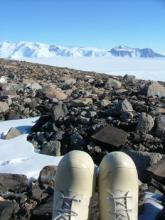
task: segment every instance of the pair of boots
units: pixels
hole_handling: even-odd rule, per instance
[[[86,153],[82,151],[71,151],[62,158],[57,169],[54,194],[53,213],[53,220],[85,220],[90,219],[91,200],[95,190],[96,176],[96,168],[91,157]],[[104,157],[99,167],[98,178],[99,205],[100,207],[100,220],[137,220],[138,212],[138,182],[137,171],[134,163],[129,156],[122,152],[113,152]]]

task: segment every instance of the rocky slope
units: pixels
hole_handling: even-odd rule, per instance
[[[124,77],[118,76],[113,77],[105,74],[100,74],[93,72],[85,72],[77,70],[28,63],[1,59],[0,62],[0,120],[16,119],[30,117],[39,115],[41,116],[37,123],[32,128],[31,133],[28,138],[41,153],[51,155],[62,155],[73,149],[83,150],[89,153],[93,158],[96,164],[99,164],[103,156],[109,152],[116,150],[122,150],[132,157],[137,167],[139,176],[141,191],[145,190],[154,191],[158,190],[162,195],[165,191],[164,187],[165,181],[164,171],[165,135],[165,83],[137,80],[134,76],[126,75]],[[49,203],[50,196],[48,192],[49,187],[41,185],[37,182],[33,182],[28,191],[23,188],[23,191],[26,195],[25,203],[22,199],[23,194],[17,196],[16,191],[8,197],[2,193],[2,187],[0,187],[0,195],[6,200],[15,201],[18,206],[18,210],[14,215],[23,220],[22,216],[33,219],[38,215],[40,219],[42,215],[46,218],[43,210],[49,211],[41,205]],[[3,179],[0,174],[0,186]],[[28,203],[28,208],[24,207],[26,202]],[[5,192],[13,190],[11,189],[6,189]],[[51,211],[48,216],[50,220]],[[22,182],[27,182],[24,178]],[[49,172],[45,175],[49,176]]]

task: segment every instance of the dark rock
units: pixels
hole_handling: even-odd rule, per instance
[[[159,181],[163,184],[165,185],[165,158],[159,161],[155,164],[154,164],[147,169],[151,174],[153,178],[154,178]]]
[[[50,116],[41,116],[37,121],[35,125],[31,128],[31,131],[34,132],[42,131],[42,127],[50,118]]]
[[[43,144],[42,145],[41,153],[44,154],[54,156],[60,156],[61,154],[61,142],[56,140],[52,141],[54,140],[52,140],[48,142]]]
[[[50,197],[44,202],[45,203],[38,206],[32,211],[32,215],[31,220],[50,220],[52,216],[53,199],[53,198],[54,197]]]
[[[92,135],[92,139],[97,142],[100,142],[101,144],[105,144],[105,145],[113,147],[118,148],[126,143],[127,139],[127,133],[124,131],[120,129],[114,127],[108,126],[106,126],[96,133],[97,134]]]
[[[132,117],[133,119],[133,114],[130,112],[122,112],[121,116],[120,114],[120,119],[123,121],[127,121],[125,122],[130,121],[131,121]]]
[[[57,168],[56,166],[47,166],[43,168],[40,172],[39,176],[39,180],[38,180],[39,182],[42,186],[46,184],[47,185],[52,188],[54,188],[55,182],[55,176]]]
[[[163,157],[161,154],[157,153],[153,153],[138,151],[138,152],[130,150],[124,150],[124,152],[130,156],[133,160],[136,166],[138,172],[138,176],[141,181],[143,182],[147,182],[149,181],[151,177],[149,173],[147,171],[148,168],[153,165],[158,163]]]
[[[164,220],[165,218],[165,207],[164,207],[157,216],[156,219],[157,220]]]
[[[157,117],[156,120],[156,135],[159,137],[163,137],[164,139],[165,133],[165,115],[161,115]]]
[[[11,218],[15,216],[14,215],[19,209],[19,208],[18,204],[14,201],[0,201],[0,220],[10,220],[14,218]]]
[[[83,148],[86,144],[86,143],[82,136],[77,132],[73,134],[70,136],[70,145],[72,150],[83,150]]]
[[[41,189],[39,186],[40,185],[36,182],[32,182],[31,187],[31,198],[35,200],[40,201],[40,202],[48,197],[48,194],[42,190]]]
[[[3,192],[9,191],[16,192],[20,192],[27,191],[28,184],[28,180],[26,176],[24,175],[13,174],[9,174],[1,173],[0,176],[0,193]]]
[[[65,104],[59,103],[54,105],[53,106],[51,110],[51,114],[54,121],[56,121],[60,118],[63,118],[66,114],[67,116],[68,111],[67,106]]]

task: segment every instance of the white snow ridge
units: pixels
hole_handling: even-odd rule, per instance
[[[151,57],[164,57],[164,56],[153,51],[152,49],[148,48],[141,49],[137,48],[132,48],[122,45],[115,47],[111,49],[103,49],[83,47],[66,47],[57,45],[53,45],[45,44],[37,42],[33,42],[21,41],[17,43],[11,43],[6,41],[1,44],[0,45],[0,57],[3,58],[9,58],[16,59],[29,58],[50,57],[64,56],[65,57],[109,57],[113,56],[118,57],[140,57],[144,58]]]

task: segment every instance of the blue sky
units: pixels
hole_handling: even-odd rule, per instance
[[[77,46],[89,46],[103,48],[110,48],[117,45],[122,44],[134,47],[150,47],[160,52],[165,52],[165,0],[0,0],[0,42],[7,40],[12,42],[16,42],[21,40],[45,42],[45,43]]]

